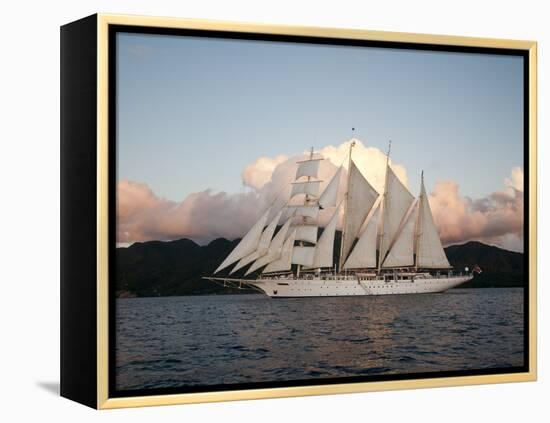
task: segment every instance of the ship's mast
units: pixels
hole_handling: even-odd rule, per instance
[[[383,258],[382,255],[382,245],[384,237],[384,218],[385,210],[387,206],[387,188],[388,176],[389,160],[391,149],[391,139],[389,142],[388,149],[386,167],[384,189],[382,203],[382,208],[380,216],[380,230],[379,237],[380,235],[379,249],[378,272],[380,272]]]
[[[341,272],[344,263],[343,250],[345,237],[346,233],[345,231],[347,216],[348,208],[348,204],[349,188],[351,172],[351,165],[352,161],[351,160],[352,150],[355,145],[355,141],[353,139],[351,143],[350,142],[348,161],[348,167],[347,178],[346,191],[344,201],[344,214],[342,232],[340,249],[339,262],[339,272]],[[353,132],[355,128],[352,128]]]
[[[421,175],[421,184],[418,205],[418,211],[416,224],[415,229],[415,249],[414,247],[415,255],[415,272],[419,271],[418,270],[419,243],[421,231],[421,219],[423,211],[422,208],[423,208],[424,184],[423,169]]]
[[[305,195],[304,205],[307,206],[309,203],[309,193]],[[310,152],[309,160],[313,160],[313,153],[314,149],[312,145]],[[301,276],[300,275],[301,265],[297,264],[297,277]],[[302,216],[302,222],[305,226],[306,222],[306,216]],[[312,177],[308,176],[306,181],[310,182],[311,178]],[[303,247],[303,241],[300,241],[299,245]]]

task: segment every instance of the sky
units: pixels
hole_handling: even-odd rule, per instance
[[[117,34],[117,180],[141,188],[172,210],[208,189],[208,195],[242,196],[258,195],[264,186],[251,178],[270,180],[276,167],[313,146],[316,151],[342,147],[353,135],[365,148],[385,153],[392,139],[391,161],[404,168],[402,175],[413,194],[417,195],[422,169],[429,193],[448,182],[455,183],[461,199],[471,208],[499,192],[512,189],[523,176],[523,63],[520,57],[506,56],[237,40],[229,40],[145,34]],[[173,231],[150,231],[133,238],[165,238],[178,235]],[[253,223],[253,213],[235,211],[247,215],[242,226]],[[512,249],[518,249],[518,243],[498,241]],[[119,242],[133,242],[132,236],[119,236]]]

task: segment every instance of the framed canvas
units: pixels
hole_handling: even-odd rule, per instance
[[[61,27],[61,395],[93,408],[109,408],[536,380],[536,42],[323,28],[280,26],[97,14]]]

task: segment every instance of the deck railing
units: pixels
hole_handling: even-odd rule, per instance
[[[365,280],[406,280],[427,278],[436,279],[445,279],[449,278],[469,276],[471,273],[460,271],[461,272],[449,271],[444,273],[440,272],[433,274],[426,272],[413,273],[411,272],[387,272],[382,274],[378,274],[374,276],[359,276],[355,273],[349,272],[342,274],[336,274],[332,272],[310,273],[303,273],[298,277],[293,274],[265,275],[260,275],[258,279],[260,280],[264,279],[297,280]]]

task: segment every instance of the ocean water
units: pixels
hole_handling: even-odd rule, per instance
[[[412,295],[286,299],[271,299],[262,295],[231,295],[116,299],[116,390],[162,388],[204,385],[297,380],[387,374],[397,374],[523,366],[523,288],[498,289],[454,289],[445,293]]]

